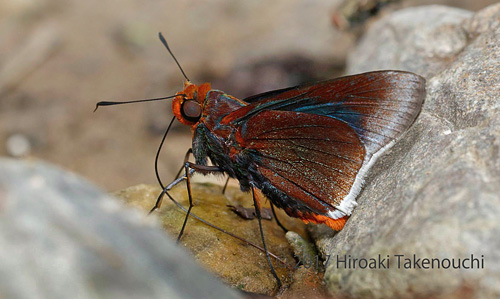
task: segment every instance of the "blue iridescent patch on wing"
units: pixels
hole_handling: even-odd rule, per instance
[[[325,116],[340,120],[345,122],[355,129],[359,135],[363,130],[361,124],[362,119],[362,115],[355,111],[343,106],[343,101],[338,102],[322,103],[316,103],[309,105],[300,106],[293,109],[294,111]]]

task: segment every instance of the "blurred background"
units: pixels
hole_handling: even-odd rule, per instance
[[[342,74],[347,55],[369,23],[386,12],[408,6],[428,4],[445,4],[475,11],[497,1],[487,0],[398,1],[282,0],[269,1],[193,0],[146,1],[132,0],[110,1],[42,0],[1,0],[0,5],[0,156],[42,159],[78,173],[102,187],[111,191],[142,183],[155,183],[154,159],[158,145],[172,115],[169,101],[99,108],[98,112],[92,113],[96,102],[132,100],[172,95],[182,89],[184,78],[157,37],[159,30],[163,33],[186,73],[194,83],[211,82],[212,87],[241,98],[265,91],[338,76]],[[185,153],[192,143],[190,129],[177,123],[168,137],[161,156],[160,169],[164,181],[170,181],[181,165]]]

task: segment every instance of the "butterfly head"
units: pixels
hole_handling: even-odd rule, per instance
[[[193,126],[197,124],[200,119],[202,115],[203,108],[203,104],[207,94],[211,89],[210,83],[204,83],[198,86],[186,80],[184,84],[184,90],[177,93],[173,101],[172,105],[172,109],[174,114],[179,121],[184,124],[189,126]]]

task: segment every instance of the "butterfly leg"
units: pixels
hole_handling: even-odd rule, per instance
[[[278,225],[278,227],[279,225],[286,234],[289,231],[279,220],[275,211],[274,205],[270,200],[270,204],[273,215],[275,220]]]
[[[186,183],[187,187],[188,195],[189,205],[184,221],[176,242],[178,243],[183,234],[184,230],[186,226],[189,215],[193,206],[192,200],[191,189],[190,179],[189,170],[189,162],[185,162],[184,168],[185,170]],[[189,153],[189,151],[186,155],[186,159],[188,157]]]
[[[189,148],[185,155],[184,160],[184,165],[183,167],[185,171],[186,184],[188,193],[189,206],[182,226],[176,241],[178,244],[182,236],[188,220],[191,210],[193,206],[192,199],[191,190],[190,177],[189,168],[189,164],[188,160],[190,155],[192,152],[192,148]],[[178,172],[177,176],[178,178],[182,170],[182,168]]]
[[[155,172],[159,183],[163,190],[162,191],[158,197],[156,202],[154,206],[150,211],[148,214],[150,214],[155,211],[160,209],[163,199],[163,198],[165,194],[172,200],[172,196],[167,192],[176,185],[185,179],[186,178],[179,178],[181,172],[184,168],[184,165],[179,169],[179,171],[175,177],[175,180],[167,186],[165,187],[160,179],[158,169],[158,159],[159,153],[158,151],[157,156],[155,162]],[[185,155],[184,164],[187,160],[192,151],[191,147],[186,153]],[[163,143],[163,139],[161,144],[160,149]],[[164,137],[165,138],[166,134]]]
[[[178,179],[179,178],[181,174],[184,169],[184,165],[182,166],[181,166],[178,172],[175,177],[175,179]]]
[[[190,151],[186,152],[184,167],[185,171],[186,185],[187,186],[189,206],[186,215],[180,232],[177,239],[177,243],[179,242],[183,234],[185,228],[187,224],[187,221],[190,215],[191,210],[194,205],[193,204],[191,187],[191,183],[190,176],[193,173],[190,171],[197,171],[202,173],[206,173],[223,172],[220,168],[215,166],[211,166],[201,165],[189,162],[187,160],[189,157]]]
[[[168,192],[172,188],[176,185],[181,182],[186,178],[182,177],[175,180],[171,183],[165,187],[164,187],[162,191],[158,197],[154,207],[152,208],[148,214],[148,215],[159,209],[163,200],[163,196],[166,194],[174,203],[176,202],[171,196]]]
[[[227,187],[228,185],[228,183],[230,179],[230,177],[227,178],[222,190],[222,194],[224,195]]]
[[[252,195],[254,203],[255,210],[259,225],[261,237],[263,243],[263,247],[272,273],[276,280],[278,284],[278,288],[280,289],[282,287],[282,283],[277,274],[274,268],[270,258],[269,253],[266,246],[263,230],[260,209],[260,202],[256,195],[256,192],[255,187],[252,186]]]

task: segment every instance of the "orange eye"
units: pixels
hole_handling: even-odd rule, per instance
[[[187,100],[183,102],[181,109],[181,113],[184,118],[189,121],[193,122],[197,122],[201,116],[201,108],[200,104],[196,101],[194,100]]]

